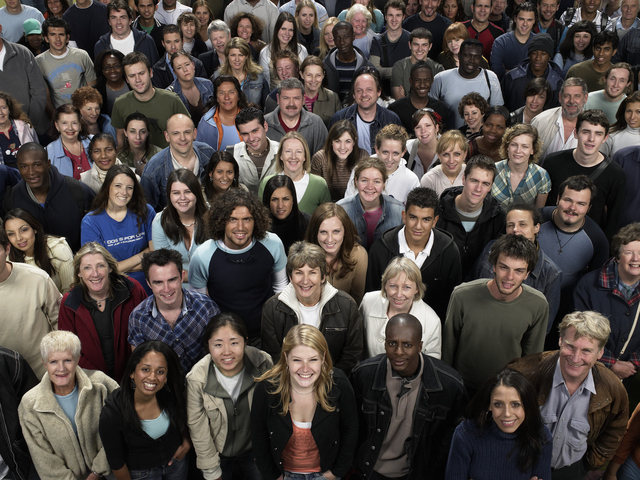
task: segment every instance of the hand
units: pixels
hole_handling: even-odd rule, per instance
[[[405,97],[406,95],[406,94],[403,87],[399,86],[401,87],[397,87],[399,88],[399,91],[402,97]]]
[[[184,270],[182,272],[182,282],[184,283],[188,283],[188,271]]]
[[[636,373],[636,368],[631,362],[623,361],[618,361],[610,368],[619,378],[624,379],[630,377]]]
[[[537,476],[532,476],[530,480],[541,480],[543,479],[539,479]]]
[[[184,439],[182,443],[177,449],[174,453],[171,460],[167,464],[168,466],[172,465],[174,461],[179,461],[183,459],[189,450],[191,446],[188,440],[189,439]]]
[[[92,472],[87,476],[86,480],[99,480],[100,478],[99,476]]]
[[[323,475],[327,480],[336,480],[337,477],[329,470],[329,471],[324,472]]]

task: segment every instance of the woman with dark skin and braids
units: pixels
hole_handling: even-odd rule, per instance
[[[521,373],[508,368],[499,372],[485,383],[471,401],[465,415],[466,419],[457,427],[453,437],[447,467],[446,476],[447,480],[467,480],[471,478],[475,480],[516,480],[551,479],[551,458],[553,445],[551,435],[541,418],[535,389]]]
[[[231,37],[239,37],[243,39],[249,44],[251,52],[251,57],[256,64],[259,63],[259,56],[262,49],[266,46],[265,42],[261,40],[262,33],[264,28],[264,22],[259,18],[252,14],[245,12],[243,12],[236,15],[231,21],[229,27],[231,31]]]
[[[265,186],[262,198],[263,204],[270,210],[270,217],[272,221],[270,231],[276,234],[282,241],[287,254],[290,246],[297,241],[303,240],[309,223],[310,215],[299,211],[295,191],[295,187],[291,178],[285,175],[277,175],[270,178],[267,182]]]

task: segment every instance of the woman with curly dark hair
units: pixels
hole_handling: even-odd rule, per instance
[[[460,116],[465,122],[463,126],[459,128],[459,131],[464,134],[468,141],[482,134],[483,117],[489,106],[488,102],[483,96],[476,92],[472,92],[463,96],[458,106],[458,112]]]
[[[227,146],[236,144],[242,141],[235,125],[235,119],[239,111],[248,107],[248,102],[237,78],[231,75],[219,75],[213,82],[214,93],[205,106],[205,113],[197,124],[197,133],[196,140],[207,143],[217,151],[225,151]]]
[[[546,479],[551,478],[551,459],[553,444],[551,434],[543,422],[539,410],[536,391],[529,381],[519,372],[508,368],[499,372],[485,383],[471,401],[465,416],[465,420],[456,428],[451,445],[446,474],[448,480],[488,479],[497,480],[528,480],[532,478]]]
[[[125,165],[115,165],[109,169],[102,186],[95,198],[92,205],[93,211],[86,215],[82,221],[81,228],[81,244],[94,241],[104,246],[118,262],[118,269],[121,274],[128,274],[134,278],[144,287],[148,294],[152,294],[141,269],[142,255],[150,250],[148,245],[151,240],[152,224],[156,214],[153,208],[146,203],[142,188],[131,168]]]
[[[101,108],[101,113],[111,116],[114,103],[118,97],[130,91],[129,87],[125,80],[124,71],[122,65],[124,54],[117,50],[111,49],[107,49],[100,52],[96,58],[95,63],[95,69],[97,80],[95,88],[101,95],[103,100]]]
[[[261,314],[264,303],[275,293],[282,291],[287,284],[286,268],[286,257],[282,242],[277,236],[269,231],[271,224],[268,210],[255,195],[241,188],[227,190],[216,202],[215,207],[210,209],[207,218],[207,234],[210,239],[197,248],[191,259],[189,271],[189,283],[191,288],[201,293],[207,292],[222,311],[233,311],[245,320],[251,345],[259,345],[261,330]]]
[[[463,5],[461,0],[443,0],[440,5],[437,9],[437,13],[448,19],[453,23],[459,22],[463,22],[466,18]]]
[[[510,126],[511,118],[509,111],[503,106],[491,106],[485,113],[483,119],[483,128],[482,135],[474,138],[469,142],[469,149],[467,153],[467,161],[475,155],[484,155],[490,157],[496,162],[502,161],[500,151],[503,137],[507,128]]]
[[[255,63],[259,63],[259,56],[262,49],[266,46],[265,42],[261,40],[262,33],[265,25],[261,19],[250,13],[242,12],[233,17],[229,25],[232,37],[238,37],[243,39],[249,44],[252,58]]]

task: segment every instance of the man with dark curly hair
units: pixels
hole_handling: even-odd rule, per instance
[[[260,347],[261,314],[264,303],[274,294],[280,293],[288,283],[285,269],[287,260],[282,242],[275,234],[268,232],[271,223],[269,213],[256,196],[242,189],[229,189],[209,212],[208,223],[208,240],[198,248],[191,259],[189,271],[189,282],[192,288],[201,293],[207,293],[224,312],[233,312],[241,316],[247,327],[250,345]]]

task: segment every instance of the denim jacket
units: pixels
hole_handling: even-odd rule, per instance
[[[444,479],[445,470],[449,449],[458,418],[467,402],[467,398],[461,377],[454,369],[438,359],[422,354],[422,374],[419,393],[412,418],[407,420],[412,422],[412,434],[406,445],[410,466],[409,480],[429,478],[434,479]],[[369,478],[377,461],[392,418],[393,411],[386,384],[388,363],[386,353],[360,362],[353,370],[350,379],[353,386],[359,413],[359,425],[358,448],[354,461],[354,465],[364,478]]]
[[[375,140],[378,133],[384,126],[391,124],[402,126],[402,122],[397,114],[378,104],[376,107],[376,112],[375,117],[370,126],[370,130],[371,152],[375,152]],[[351,121],[355,125],[357,125],[358,105],[354,104],[337,112],[332,117],[329,124],[329,130],[333,124],[340,120],[346,119]]]
[[[257,78],[251,79],[248,75],[245,80],[241,85],[241,88],[248,102],[256,104],[261,111],[264,107],[266,99],[270,92],[270,87],[268,77],[263,73],[257,75]],[[214,74],[214,79],[220,75],[220,68]]]
[[[212,83],[210,80],[202,78],[194,77],[193,79],[196,87],[200,93],[202,103],[203,107],[214,94],[214,88]],[[187,109],[189,111],[189,103],[182,91],[180,83],[176,78],[166,90],[176,93],[182,101]]]
[[[51,143],[46,148],[48,157],[51,162],[51,165],[55,166],[62,175],[73,177],[73,163],[70,158],[65,155],[61,137]],[[87,156],[88,162],[91,168],[93,164],[89,157],[88,149],[90,140],[87,136],[81,142]]]
[[[405,209],[402,203],[389,196],[382,194],[380,198],[383,209],[382,215],[375,229],[374,237],[374,241],[381,237],[384,232],[401,224],[402,222],[402,211]],[[364,210],[360,201],[358,193],[357,195],[340,200],[337,204],[343,207],[347,214],[353,222],[359,235],[360,244],[367,250],[372,246],[367,244],[367,224],[364,215]]]
[[[147,202],[153,207],[156,212],[160,212],[167,205],[168,201],[166,190],[168,178],[170,174],[174,169],[171,154],[170,147],[166,147],[150,159],[144,169],[141,180]],[[214,151],[210,146],[202,142],[194,141],[193,148],[199,160],[199,171],[198,176],[202,184],[204,177],[204,171]]]

